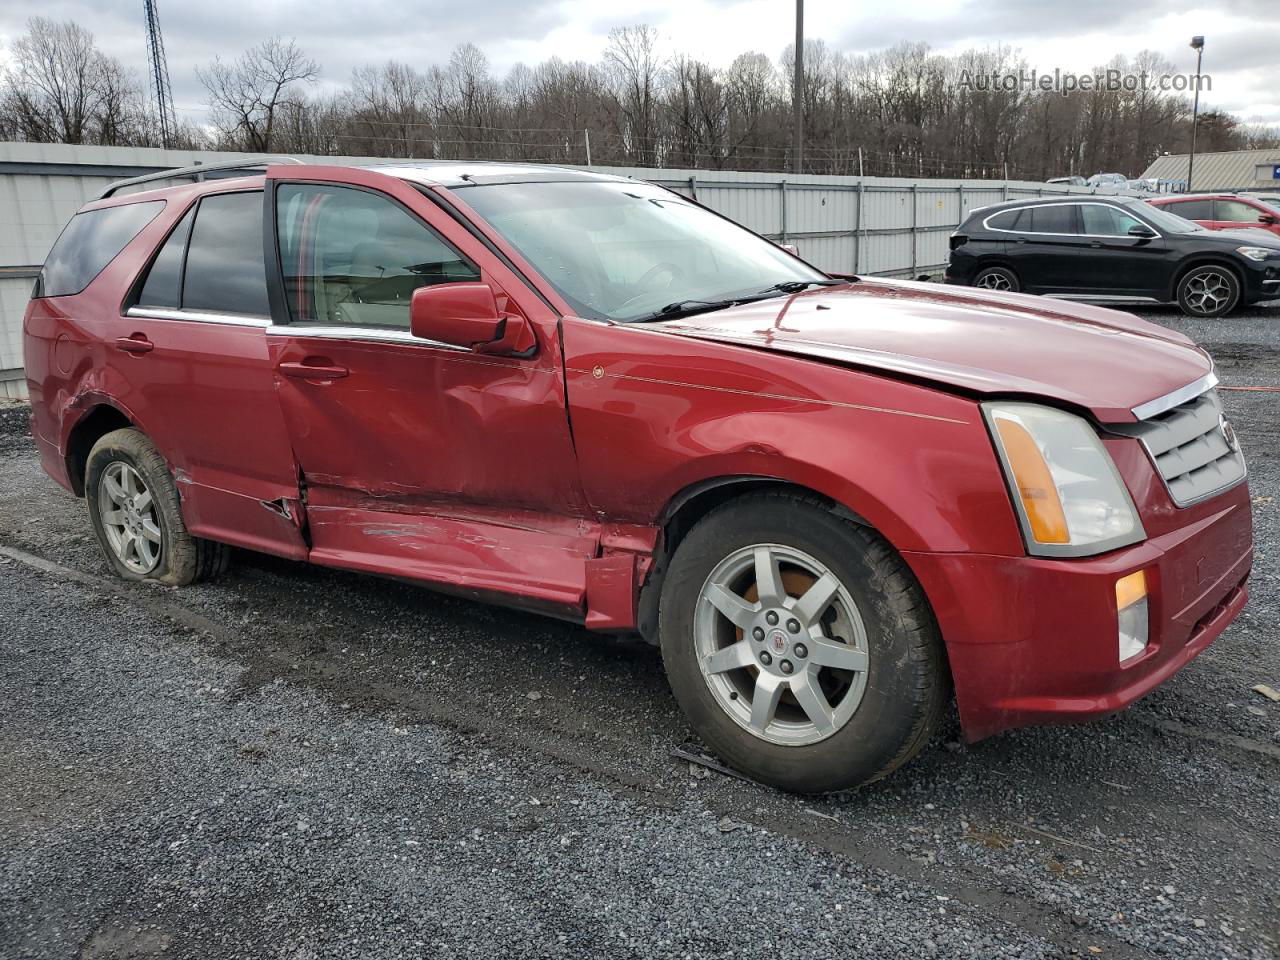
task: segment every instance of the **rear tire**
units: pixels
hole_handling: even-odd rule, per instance
[[[1021,284],[1017,275],[1011,270],[1005,267],[993,266],[980,269],[972,281],[971,286],[1001,292],[1011,292],[1016,293],[1021,291]]]
[[[1241,301],[1241,282],[1234,272],[1224,265],[1209,264],[1191,269],[1179,280],[1177,288],[1177,302],[1184,315],[1200,318],[1214,318],[1224,316],[1236,308]]]
[[[163,457],[147,437],[135,428],[124,428],[105,434],[93,447],[86,462],[85,489],[90,520],[109,565],[116,574],[126,580],[155,580],[169,585],[180,586],[212,578],[227,570],[231,550],[227,545],[191,536],[183,521],[178,492]]]
[[[750,494],[720,507],[699,522],[678,546],[664,581],[660,603],[660,645],[672,690],[699,736],[724,759],[757,780],[794,792],[817,793],[860,786],[888,775],[920,751],[937,728],[949,701],[949,680],[940,635],[924,594],[901,558],[878,533],[839,517],[816,501],[791,493]]]

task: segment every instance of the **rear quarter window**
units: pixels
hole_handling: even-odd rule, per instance
[[[1001,212],[991,217],[987,222],[988,228],[997,230],[1016,231],[1021,229],[1019,225],[1024,219],[1025,208]]]
[[[52,297],[71,295],[83,291],[143,228],[158,216],[164,206],[164,201],[150,201],[85,211],[75,215],[54,244],[42,268],[37,289],[37,296]]]

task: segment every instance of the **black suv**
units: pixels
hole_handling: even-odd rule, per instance
[[[1280,297],[1280,240],[1261,230],[1211,231],[1134,198],[1093,196],[1010,201],[974,210],[951,237],[946,282],[1014,292],[1022,291],[1078,300],[1175,302],[1189,316],[1219,317],[1242,305]]]

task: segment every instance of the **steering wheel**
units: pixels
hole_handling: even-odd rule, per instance
[[[658,276],[665,272],[671,275],[666,286],[668,290],[675,282],[685,279],[685,272],[677,265],[670,262],[660,262],[647,269],[635,285],[642,288],[642,292],[613,307],[612,312],[622,312],[631,305],[653,296],[654,290],[643,290]]]

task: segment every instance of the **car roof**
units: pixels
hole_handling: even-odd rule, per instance
[[[1139,198],[1109,195],[1081,194],[1068,194],[1051,197],[1035,197],[1010,200],[975,208],[970,212],[970,216],[981,212],[988,216],[995,212],[1006,209],[1033,206],[1044,206],[1065,203],[1098,202],[1129,206],[1143,201]]]
[[[492,184],[547,182],[637,182],[633,178],[556,165],[492,161],[423,160],[381,163],[299,164],[287,169],[303,171],[311,167],[337,166],[368,170],[426,186],[441,186],[453,189]],[[244,174],[245,167],[210,171],[203,179],[193,182],[185,179],[196,175],[191,168],[174,168],[173,179],[186,181],[166,184],[163,170],[154,176],[155,186],[145,187],[139,182],[139,188],[91,201],[84,209],[88,209],[191,194],[261,189],[265,179],[262,173]],[[135,186],[131,181],[124,181],[121,186]]]
[[[557,165],[492,161],[425,160],[364,165],[360,168],[423,184],[455,188],[487,184],[506,183],[598,181],[627,182],[630,178]]]

